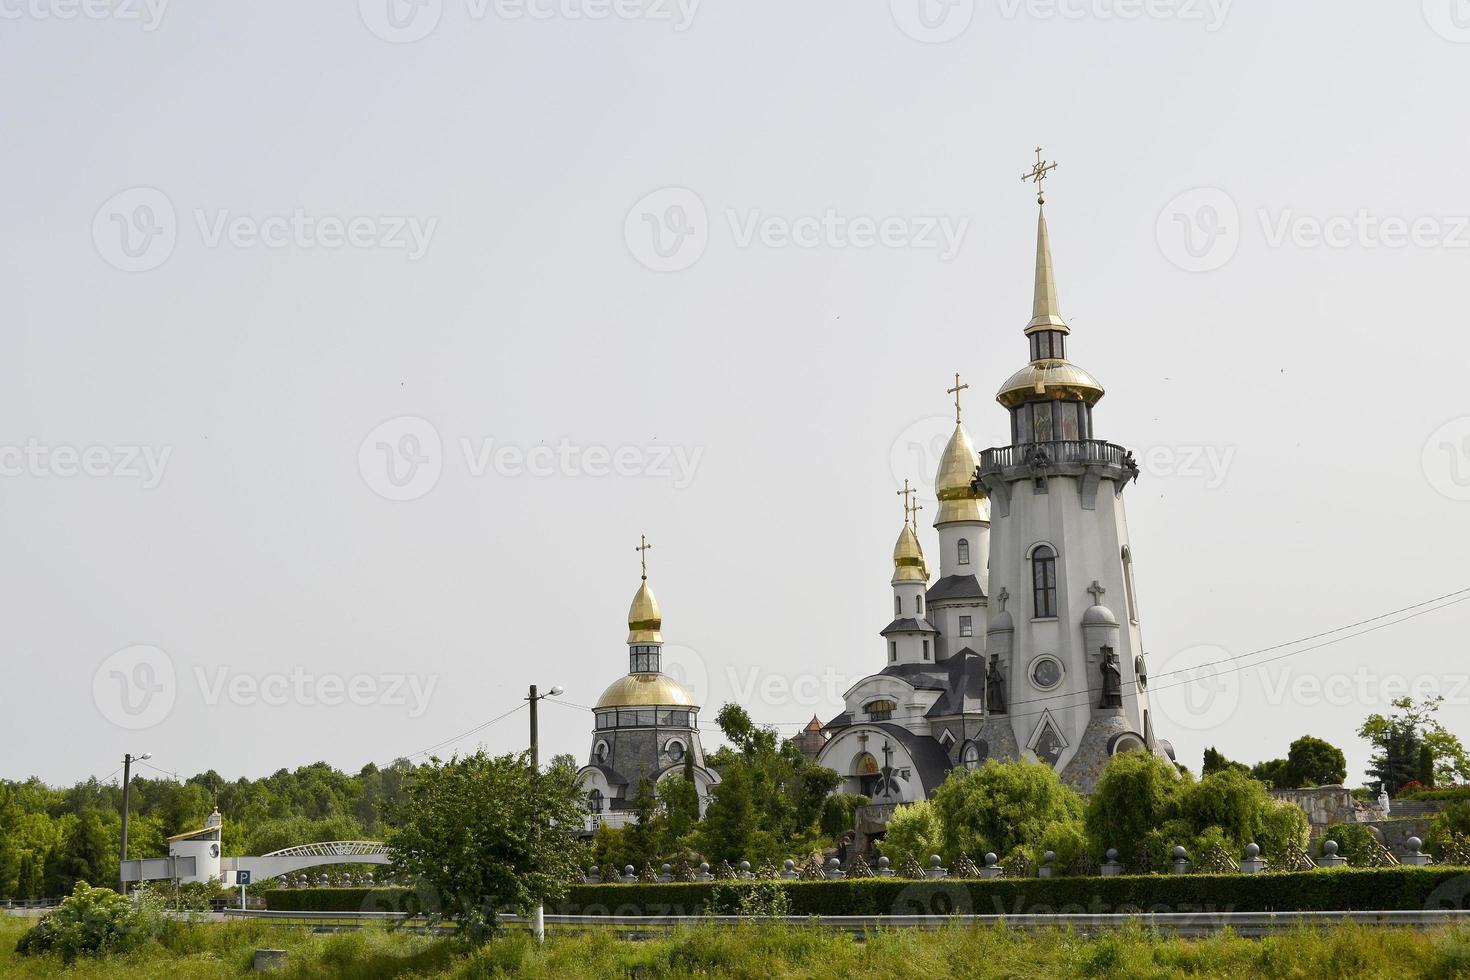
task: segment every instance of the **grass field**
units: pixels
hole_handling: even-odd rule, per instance
[[[727,976],[769,980],[774,977],[845,978],[861,975],[911,978],[972,977],[1058,978],[1063,977],[1293,977],[1308,978],[1403,977],[1470,978],[1470,928],[1429,933],[1346,926],[1250,940],[1224,935],[1202,940],[1166,939],[1136,929],[1089,939],[1068,934],[1028,935],[991,928],[953,927],[933,932],[888,931],[859,942],[843,934],[806,928],[754,925],[734,929],[692,928],[662,939],[633,943],[602,933],[555,936],[540,950],[524,935],[509,935],[475,951],[453,942],[379,930],[323,935],[253,923],[180,925],[155,946],[129,955],[79,960],[69,967],[50,957],[21,957],[13,947],[29,922],[0,916],[0,976],[188,980],[248,975],[255,948],[289,949],[290,969],[274,975],[283,978],[469,978],[494,977],[566,978]]]

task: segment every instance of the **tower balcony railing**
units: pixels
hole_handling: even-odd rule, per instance
[[[980,454],[979,474],[983,475],[1023,466],[1039,471],[1066,464],[1101,465],[1136,473],[1138,468],[1131,451],[1121,446],[1100,440],[1074,440],[1023,443],[987,449]]]

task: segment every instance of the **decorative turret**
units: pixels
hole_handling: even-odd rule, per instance
[[[909,500],[917,492],[906,479],[904,489],[898,492],[904,499],[905,521],[894,546],[892,584],[894,595],[894,619],[881,633],[888,641],[890,663],[934,661],[935,655],[933,639],[938,632],[925,616],[925,596],[930,574],[914,525],[915,515],[923,506]]]

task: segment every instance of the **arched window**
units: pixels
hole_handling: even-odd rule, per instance
[[[896,618],[902,616],[902,609],[901,596],[894,595],[894,613]]]
[[[921,615],[922,617],[924,610],[924,605],[923,607],[924,600],[922,595],[918,595],[916,598],[916,614]]]
[[[603,796],[599,790],[593,789],[588,793],[587,800],[587,808],[590,813],[601,813],[603,809]]]
[[[1035,618],[1055,618],[1057,614],[1056,553],[1051,546],[1043,544],[1036,547],[1032,552],[1034,613]]]
[[[968,539],[960,538],[957,544],[957,560],[959,565],[966,565],[970,563],[970,547]]]
[[[977,769],[984,760],[984,756],[979,745],[974,742],[968,742],[965,746],[962,753],[962,763],[966,769]]]
[[[879,699],[868,703],[864,708],[870,720],[877,721],[889,720],[897,707],[896,702],[889,699]]]

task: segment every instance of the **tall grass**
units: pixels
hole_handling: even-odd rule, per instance
[[[1010,977],[1031,980],[1077,977],[1123,978],[1216,977],[1326,978],[1395,977],[1470,978],[1470,926],[1427,933],[1346,925],[1249,940],[1227,934],[1199,940],[1169,939],[1136,927],[1089,937],[1067,932],[1026,934],[995,927],[947,926],[936,931],[882,930],[861,940],[819,928],[756,923],[736,928],[692,927],[647,942],[627,942],[604,930],[557,934],[539,949],[525,934],[508,934],[474,950],[453,939],[424,937],[378,929],[321,935],[254,922],[176,925],[153,947],[123,956],[80,960],[70,968],[49,957],[19,957],[12,949],[27,922],[0,917],[0,976],[184,980],[247,976],[256,948],[287,948],[291,966],[277,977],[300,978],[584,978],[783,977],[848,979],[861,974],[899,978]]]

